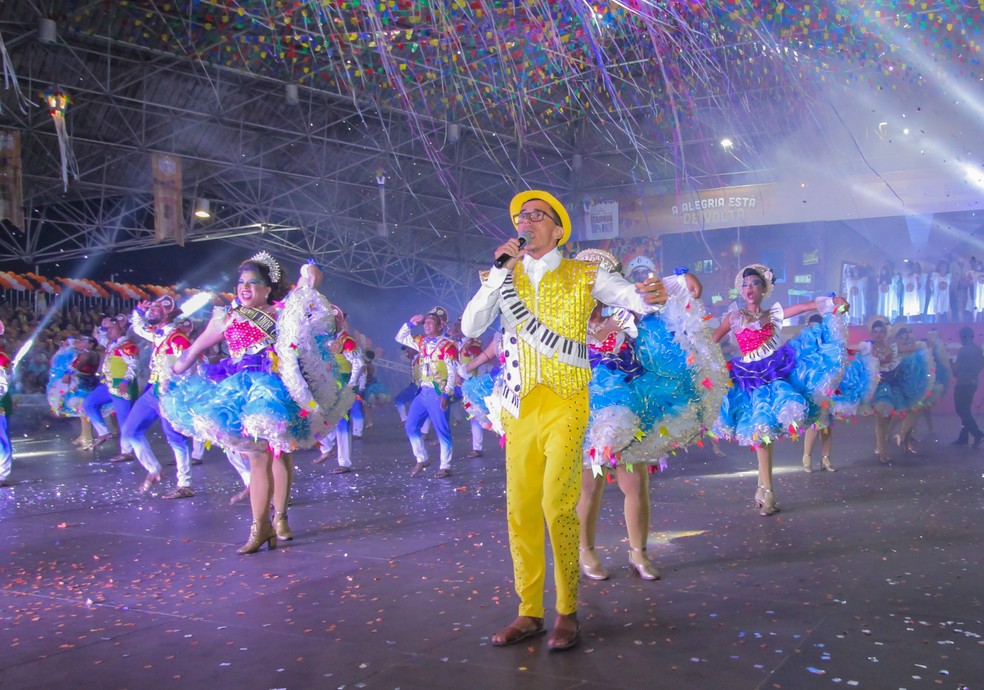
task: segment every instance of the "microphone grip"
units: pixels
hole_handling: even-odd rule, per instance
[[[495,259],[494,264],[495,268],[501,268],[513,257],[508,254],[504,253]]]
[[[495,259],[494,264],[495,268],[501,268],[513,257],[506,253],[504,253]],[[521,249],[528,243],[532,236],[530,232],[527,231],[520,234],[518,238],[519,248]]]

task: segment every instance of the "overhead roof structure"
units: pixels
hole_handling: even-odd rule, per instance
[[[165,152],[182,158],[188,243],[223,239],[300,260],[310,257],[356,282],[379,287],[411,286],[440,298],[458,292],[511,230],[504,206],[516,190],[546,187],[571,204],[613,190],[668,191],[777,177],[773,145],[795,133],[802,151],[821,151],[826,137],[818,113],[832,85],[844,92],[916,92],[943,73],[958,79],[980,79],[983,12],[980,2],[884,0],[781,3],[752,0],[582,2],[465,0],[428,1],[192,0],[6,0],[0,4],[0,34],[5,52],[0,128],[22,132],[26,227],[5,226],[0,237],[0,258],[42,264],[98,252],[122,252],[155,246],[150,153]],[[40,93],[58,86],[71,97],[65,120],[77,166],[63,185],[58,138]],[[195,198],[209,199],[215,217],[203,223],[191,215]],[[724,134],[735,144],[726,150],[718,144]]]

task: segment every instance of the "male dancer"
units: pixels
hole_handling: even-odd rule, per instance
[[[494,393],[504,405],[502,418],[506,440],[506,488],[509,539],[514,568],[514,583],[520,602],[517,619],[491,637],[493,646],[514,644],[545,631],[543,592],[546,566],[544,528],[546,522],[553,551],[557,617],[546,646],[554,652],[575,647],[580,633],[577,610],[579,520],[575,509],[580,498],[583,444],[589,416],[588,385],[591,375],[586,344],[588,320],[597,301],[644,314],[658,310],[652,304],[666,301],[666,289],[657,277],[635,285],[593,263],[564,259],[557,248],[571,237],[571,219],[563,205],[550,193],[532,190],[515,195],[508,209],[518,234],[495,250],[497,267],[488,272],[462,315],[462,333],[475,338],[481,335],[497,317],[502,319],[505,365]],[[673,281],[673,288],[685,290],[682,277]]]
[[[121,430],[121,439],[132,446],[140,463],[148,473],[140,488],[140,493],[145,493],[162,478],[162,468],[153,451],[146,435],[153,422],[160,418],[165,437],[174,454],[177,468],[177,489],[162,496],[167,499],[189,498],[194,496],[191,484],[189,439],[174,429],[169,422],[160,416],[159,393],[173,374],[172,365],[190,345],[188,334],[190,322],[175,323],[175,302],[171,296],[165,295],[152,302],[144,300],[137,304],[132,316],[133,331],[153,344],[150,360],[150,375],[147,387],[134,404]]]
[[[428,456],[421,432],[425,419],[430,419],[439,440],[441,452],[440,468],[435,474],[436,478],[451,477],[452,442],[448,411],[451,398],[454,392],[455,376],[458,366],[457,345],[444,333],[449,313],[442,307],[437,306],[425,315],[419,314],[412,316],[408,322],[402,325],[396,337],[397,342],[419,352],[420,386],[409,407],[405,427],[416,461],[410,477],[416,477],[429,465]],[[423,324],[423,335],[412,336],[411,328]]]
[[[93,451],[112,437],[102,414],[102,406],[112,403],[120,430],[124,426],[137,392],[139,364],[139,347],[126,336],[128,322],[125,315],[121,314],[112,318],[106,316],[93,334],[105,351],[99,370],[100,384],[89,393],[82,405],[97,434],[90,447]],[[114,462],[133,460],[132,446],[121,438],[120,454],[110,460]]]

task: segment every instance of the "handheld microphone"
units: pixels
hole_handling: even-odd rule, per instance
[[[532,233],[529,231],[524,231],[518,236],[519,248],[522,249],[528,242],[532,240]],[[513,257],[506,253],[504,253],[495,259],[494,264],[495,268],[501,268]]]

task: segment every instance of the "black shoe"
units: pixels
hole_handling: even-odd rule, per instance
[[[976,437],[972,445],[973,450],[974,449],[978,449],[984,442],[984,435],[981,435]]]
[[[961,439],[957,439],[949,445],[956,446],[967,446],[969,442],[965,439]]]

